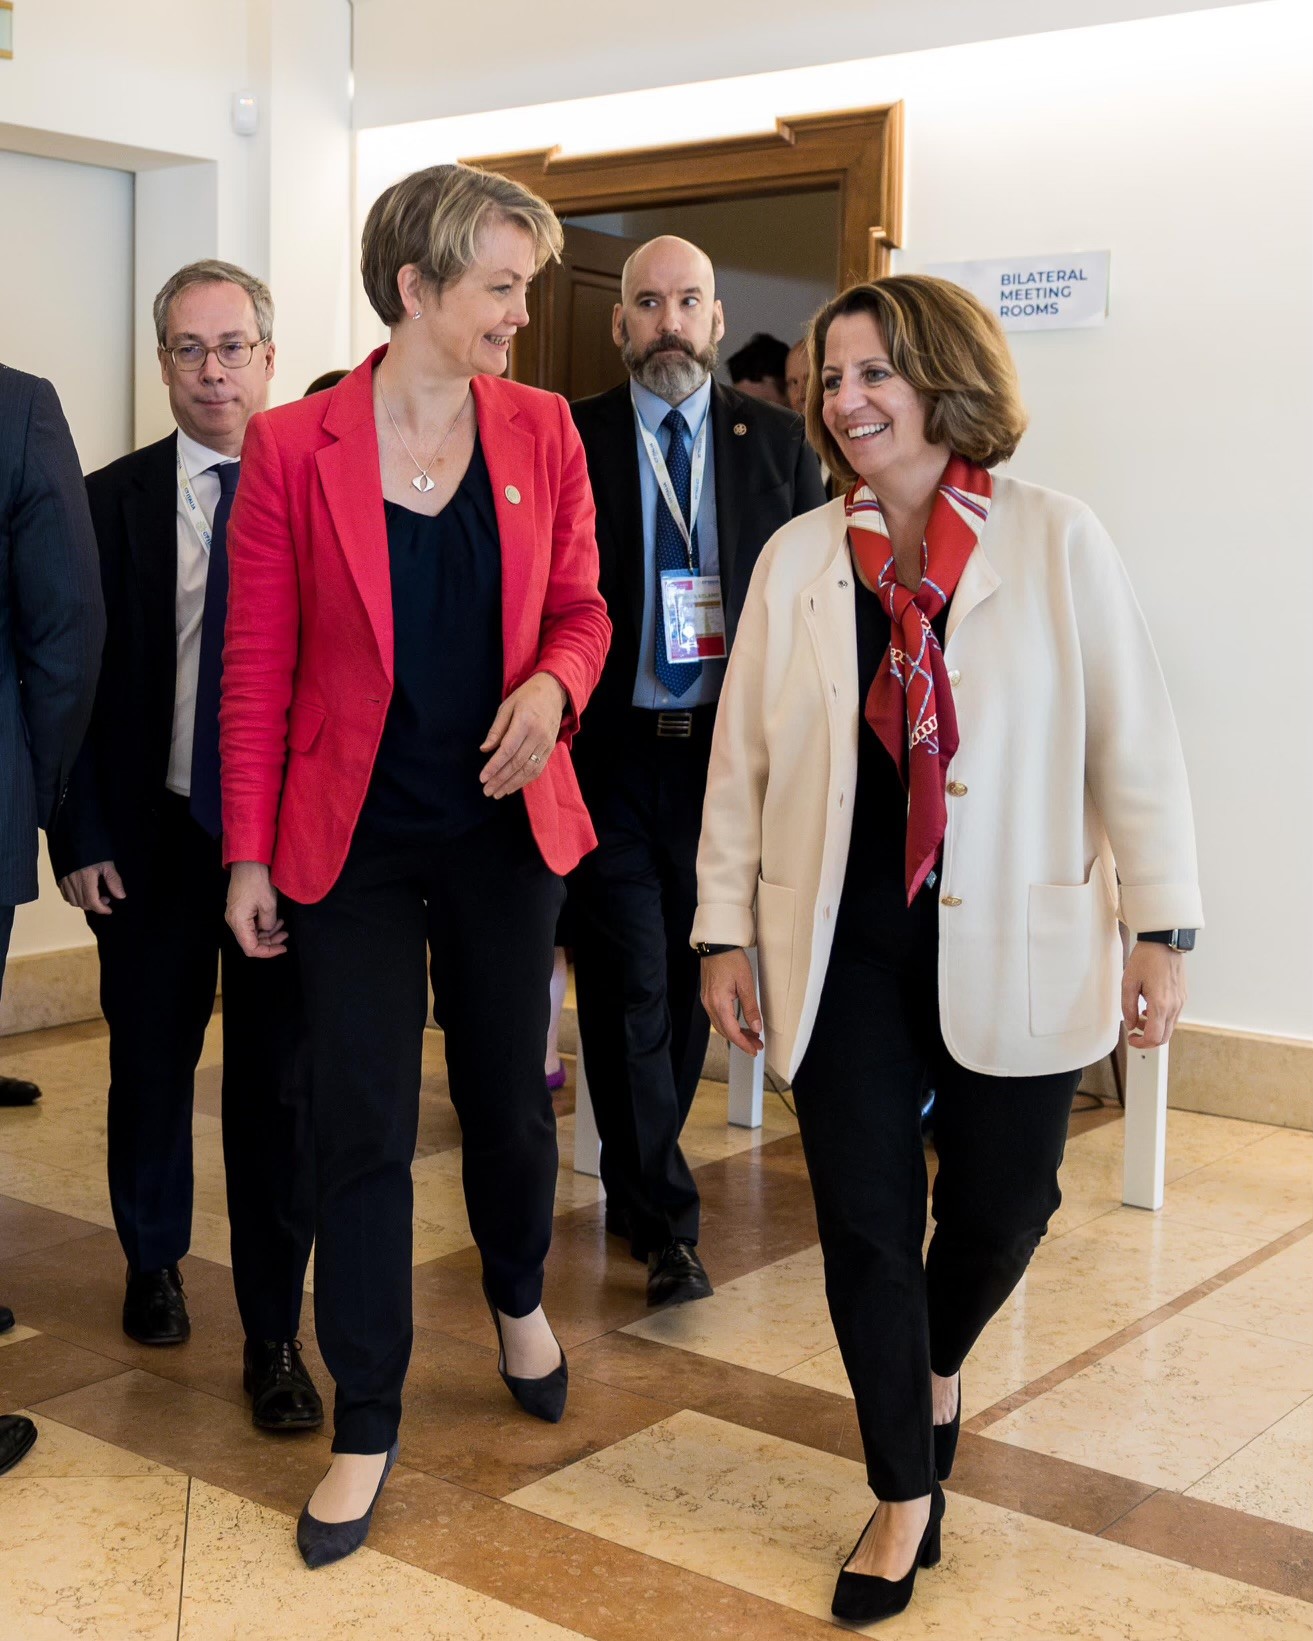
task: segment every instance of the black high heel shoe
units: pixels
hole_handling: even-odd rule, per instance
[[[561,1357],[559,1366],[549,1374],[536,1378],[517,1378],[506,1373],[506,1356],[499,1313],[484,1281],[483,1292],[496,1328],[499,1347],[498,1372],[507,1388],[522,1409],[533,1416],[550,1423],[559,1423],[565,1409],[568,1387],[568,1366],[564,1350],[559,1346]]]
[[[366,1539],[376,1504],[398,1455],[398,1443],[394,1441],[386,1455],[384,1468],[370,1506],[360,1518],[340,1523],[323,1523],[310,1514],[308,1501],[297,1522],[296,1537],[298,1548],[308,1568],[317,1569],[343,1559],[362,1546]]]
[[[937,1479],[941,1482],[948,1479],[951,1473],[960,1434],[962,1395],[960,1372],[958,1378],[958,1404],[952,1419],[945,1424],[933,1426],[934,1463]]]
[[[846,1562],[838,1577],[831,1608],[834,1617],[856,1623],[870,1623],[901,1613],[910,1602],[918,1569],[937,1565],[941,1554],[941,1525],[945,1510],[945,1496],[936,1481],[932,1491],[929,1520],[911,1567],[903,1579],[893,1580],[849,1571]],[[852,1560],[875,1516],[868,1521],[848,1560]]]

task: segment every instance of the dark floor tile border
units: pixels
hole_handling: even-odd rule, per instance
[[[1079,1373],[1224,1287],[1246,1275],[1313,1234],[1312,1218],[1221,1271],[1035,1380],[964,1422],[963,1430],[979,1435],[1012,1413],[1051,1391]]]
[[[1160,1489],[1102,1532],[1101,1536],[1137,1549],[1278,1594],[1313,1603],[1313,1533],[1175,1492]]]

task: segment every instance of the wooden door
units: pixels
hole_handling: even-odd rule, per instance
[[[530,326],[517,340],[510,371],[516,380],[554,391],[572,400],[601,392],[624,381],[627,375],[611,333],[612,310],[620,295],[620,277],[625,260],[643,241],[626,239],[566,223],[562,262],[545,267],[530,290]]]

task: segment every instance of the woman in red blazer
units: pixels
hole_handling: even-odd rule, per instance
[[[500,379],[534,273],[561,248],[561,229],[546,203],[507,180],[462,166],[438,166],[404,179],[375,202],[363,235],[365,288],[392,338],[334,389],[251,420],[227,540],[231,575],[220,730],[226,861],[232,863],[228,921],[249,956],[276,960],[292,945],[302,977],[310,1026],[318,1199],[315,1301],[318,1342],[337,1386],[333,1464],[300,1517],[297,1542],[311,1567],[339,1559],[364,1541],[374,1503],[393,1461],[411,1341],[412,1186],[428,962],[462,1140],[467,1211],[501,1348],[499,1371],[522,1408],[553,1422],[564,1412],[567,1363],[541,1308],[543,1265],[550,1241],[557,1165],[554,1118],[542,1071],[560,880],[595,843],[567,746],[601,670],[611,630],[597,586],[594,509],[581,445],[563,399]]]

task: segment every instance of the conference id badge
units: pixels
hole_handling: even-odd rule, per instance
[[[727,654],[726,629],[719,576],[704,576],[680,570],[665,570],[660,578],[667,661],[672,665],[689,664],[725,658]]]

